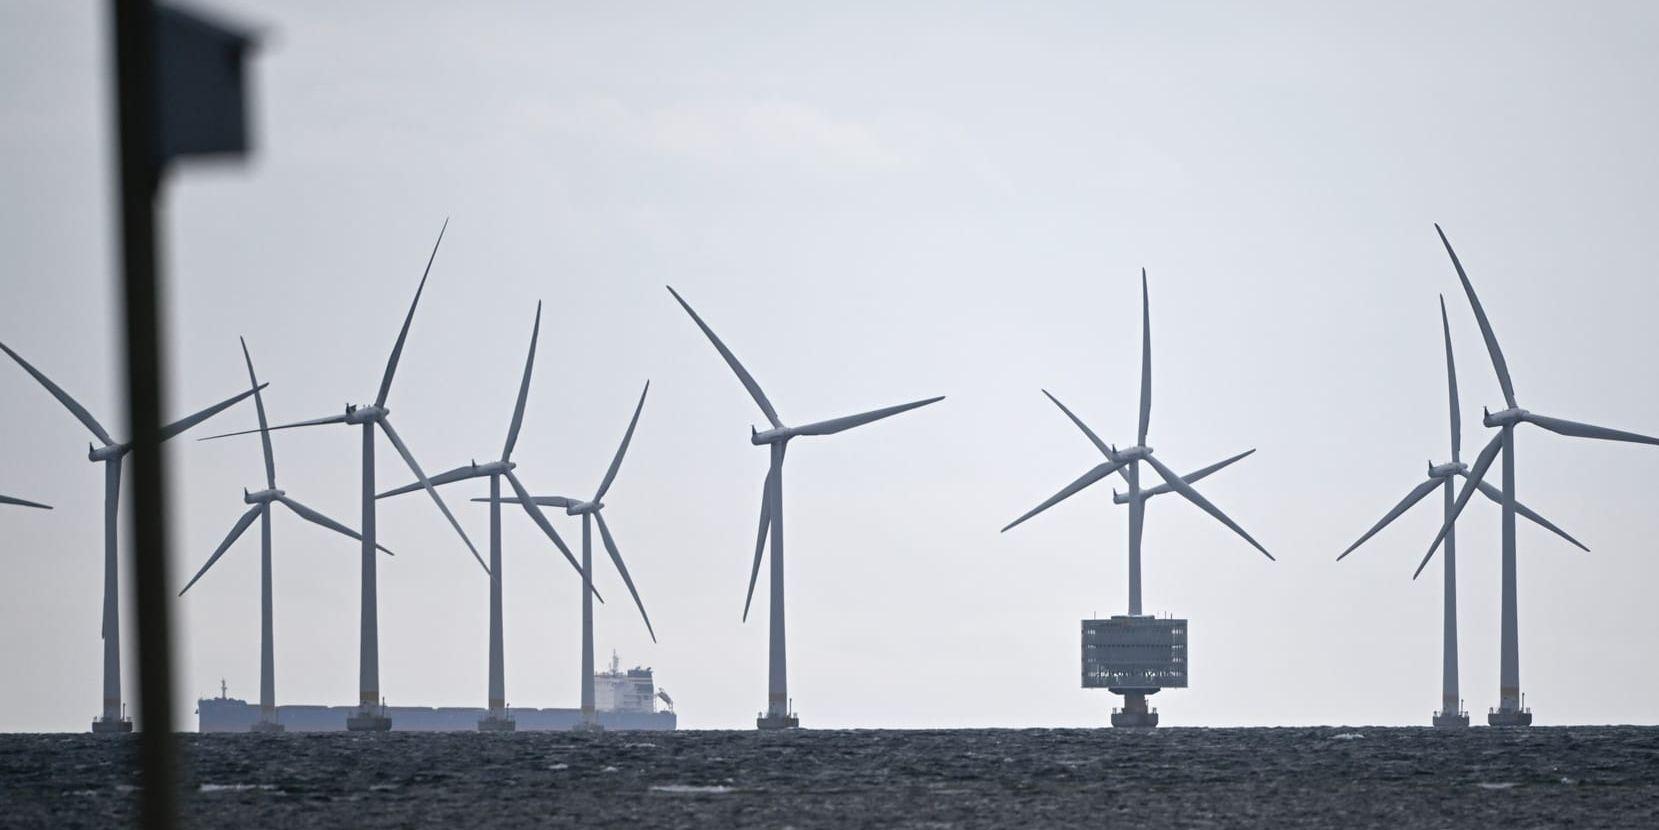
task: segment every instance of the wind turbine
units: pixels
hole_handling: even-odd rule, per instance
[[[1455,520],[1453,509],[1456,478],[1468,476],[1469,467],[1460,460],[1461,428],[1460,408],[1452,346],[1443,296],[1440,301],[1446,359],[1450,416],[1451,461],[1442,465],[1429,462],[1426,479],[1420,483],[1379,521],[1336,558],[1340,561],[1437,488],[1443,491],[1443,521],[1450,528]],[[1468,713],[1462,709],[1459,685],[1456,590],[1455,528],[1445,534],[1443,603],[1443,665],[1442,708],[1432,716],[1433,726],[1447,728],[1468,727]],[[1541,516],[1517,502],[1515,508],[1516,512],[1586,551],[1587,547]],[[1501,505],[1505,502],[1502,493],[1487,483],[1479,482],[1477,488],[1491,500]]]
[[[390,421],[387,403],[392,383],[419,300],[447,225],[446,220],[436,242],[387,364],[373,404],[360,406],[347,405],[343,413],[268,428],[274,430],[329,424],[344,424],[361,427],[361,495],[362,503],[360,667],[360,701],[356,713],[348,718],[348,729],[355,731],[387,731],[392,723],[381,705],[378,668],[378,640],[376,579],[375,434],[377,428],[383,432],[487,574],[488,568],[468,537],[439,495]],[[265,432],[255,428],[211,437],[216,438]]]
[[[771,426],[767,431],[758,431],[751,425],[751,444],[770,447],[770,464],[764,487],[754,561],[744,613],[746,619],[767,537],[771,538],[768,704],[766,713],[757,718],[757,726],[762,729],[798,727],[798,717],[792,712],[787,690],[787,671],[785,641],[783,503],[783,464],[788,441],[795,437],[830,435],[942,400],[941,396],[796,427],[786,427],[756,381],[731,352],[678,293],[669,287],[670,292],[714,346],[765,415]]]
[[[101,715],[92,722],[93,733],[122,733],[131,731],[131,721],[125,718],[121,698],[120,631],[117,549],[118,498],[123,458],[132,450],[130,442],[117,443],[86,408],[9,347],[0,342],[0,347],[97,437],[102,446],[89,445],[88,459],[104,464],[105,480],[104,526],[105,549],[102,636],[104,645],[103,676],[103,707]],[[177,436],[257,391],[250,389],[162,428],[160,440],[164,441]]]
[[[274,651],[271,520],[273,503],[282,504],[301,518],[361,542],[362,538],[357,532],[292,498],[276,484],[274,458],[262,396],[257,391],[262,388],[256,377],[244,338],[242,345],[259,421],[267,486],[264,490],[251,493],[243,489],[244,502],[251,506],[235,523],[227,536],[214,551],[201,568],[179,593],[181,597],[205,574],[258,518],[261,528],[261,657],[260,716],[250,729],[255,732],[283,732],[283,727],[277,720],[274,686]],[[377,545],[381,551],[390,555],[391,551]]]
[[[1136,445],[1122,451],[1101,440],[1095,432],[1053,395],[1044,390],[1044,394],[1080,429],[1106,459],[1052,496],[1003,528],[1005,532],[1116,472],[1126,481],[1128,492],[1120,495],[1114,489],[1114,502],[1129,504],[1129,617],[1143,617],[1140,566],[1145,502],[1154,496],[1169,492],[1178,493],[1243,538],[1270,560],[1274,558],[1266,549],[1217,507],[1193,488],[1191,484],[1255,452],[1250,450],[1199,470],[1184,478],[1175,473],[1154,456],[1152,448],[1146,445],[1151,411],[1151,355],[1149,300],[1146,273],[1142,268],[1143,325],[1139,420]],[[1157,688],[1126,688],[1121,690],[1126,700],[1122,712],[1114,715],[1114,723],[1136,726],[1156,725],[1156,715],[1146,709],[1145,695],[1157,692]],[[1163,480],[1163,484],[1143,490],[1140,485],[1140,462],[1148,464]]]
[[[603,544],[638,607],[652,640],[656,642],[654,631],[629,573],[603,517],[603,498],[614,481],[637,424],[650,386],[647,382],[629,424],[611,464],[593,497],[587,500],[560,496],[529,496],[520,489],[516,498],[502,499],[493,492],[490,499],[475,499],[475,501],[490,501],[493,507],[504,501],[516,501],[528,507],[539,505],[565,508],[567,515],[582,517],[582,559],[579,569],[583,577],[582,594],[581,722],[579,729],[594,730],[600,729],[595,716],[595,703],[592,599],[595,594],[592,584],[591,529],[596,522]]]
[[[18,498],[0,495],[0,504],[19,506],[49,510],[53,509],[51,506]]]
[[[504,644],[502,598],[501,517],[501,481],[504,477],[517,495],[523,508],[579,572],[584,571],[544,514],[514,473],[517,466],[511,458],[523,421],[539,333],[542,305],[538,302],[532,334],[518,395],[500,460],[479,465],[475,462],[433,476],[430,481],[433,486],[480,477],[490,478],[490,553],[489,570],[495,576],[490,582],[488,689],[488,713],[479,722],[479,731],[513,731],[516,725],[507,713],[504,688]],[[415,482],[381,494],[376,498],[384,498],[423,489],[422,482]]]
[[[1659,438],[1581,423],[1531,412],[1518,406],[1507,365],[1487,316],[1460,261],[1439,225],[1435,227],[1460,279],[1478,323],[1506,403],[1506,410],[1494,413],[1483,410],[1483,425],[1500,431],[1480,452],[1447,519],[1415,573],[1420,574],[1442,541],[1451,533],[1453,524],[1499,453],[1503,454],[1502,523],[1500,694],[1499,707],[1489,711],[1489,725],[1524,726],[1532,724],[1531,711],[1522,705],[1519,677],[1515,520],[1518,509],[1515,497],[1514,429],[1520,423],[1530,423],[1564,436],[1659,445]]]

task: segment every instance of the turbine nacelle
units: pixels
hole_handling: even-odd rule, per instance
[[[259,491],[250,492],[244,487],[244,502],[251,505],[255,504],[268,503],[279,499],[286,494],[284,490],[276,488],[272,488]]]
[[[345,412],[345,424],[358,425],[377,422],[385,418],[389,413],[389,409],[383,406],[371,405],[356,406],[348,405]]]
[[[567,515],[574,516],[597,513],[604,506],[602,502],[569,500],[566,509]]]
[[[124,443],[112,443],[100,447],[89,443],[88,460],[95,462],[109,461],[121,458],[130,451],[130,444]]]
[[[1139,445],[1123,449],[1113,448],[1114,461],[1125,463],[1144,459],[1153,454],[1153,448]]]
[[[751,443],[758,446],[776,443],[789,440],[796,434],[792,427],[780,427],[758,432],[755,427],[751,426]]]
[[[1494,413],[1483,408],[1483,422],[1486,427],[1493,428],[1511,426],[1525,421],[1530,413],[1525,409],[1518,407],[1513,407],[1502,411]]]
[[[476,475],[503,475],[516,469],[516,462],[498,460],[480,464],[474,461],[470,464]]]
[[[1463,474],[1469,470],[1468,465],[1461,462],[1452,462],[1436,465],[1431,462],[1428,468],[1428,476],[1432,478],[1444,479]]]

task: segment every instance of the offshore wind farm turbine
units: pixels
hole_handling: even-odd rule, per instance
[[[272,733],[285,731],[278,721],[275,701],[273,592],[272,583],[272,543],[271,520],[273,503],[282,504],[301,518],[360,542],[362,538],[356,531],[299,502],[277,487],[273,452],[266,415],[258,382],[244,338],[242,346],[255,402],[260,431],[267,488],[253,493],[243,490],[244,502],[252,506],[235,523],[227,536],[178,595],[182,597],[206,573],[258,518],[261,526],[261,661],[259,718],[250,726],[250,731]],[[380,550],[390,556],[391,551],[377,545]]]
[[[445,220],[386,366],[373,404],[359,406],[347,405],[343,413],[268,428],[274,430],[329,424],[345,424],[361,428],[361,491],[362,507],[360,657],[359,708],[347,720],[348,729],[354,731],[388,731],[392,722],[381,704],[378,667],[377,581],[376,568],[375,434],[377,429],[383,432],[487,574],[488,567],[391,423],[387,403],[392,383],[420,297],[447,226]],[[215,438],[267,432],[261,428],[211,436]]]
[[[1523,705],[1519,679],[1518,627],[1515,519],[1518,509],[1515,494],[1515,426],[1527,422],[1564,436],[1659,445],[1659,438],[1582,423],[1531,412],[1518,406],[1508,367],[1487,316],[1460,261],[1438,223],[1435,228],[1453,264],[1473,310],[1505,400],[1506,410],[1494,413],[1483,410],[1483,425],[1500,431],[1480,452],[1448,517],[1416,572],[1420,574],[1442,541],[1450,535],[1457,516],[1480,486],[1482,479],[1499,453],[1503,454],[1502,523],[1500,691],[1498,707],[1489,711],[1488,724],[1496,726],[1529,726],[1532,721],[1531,711]]]
[[[1142,615],[1141,549],[1145,500],[1168,491],[1178,493],[1246,540],[1271,561],[1274,557],[1241,527],[1192,487],[1192,483],[1252,453],[1253,449],[1199,470],[1183,479],[1156,458],[1146,443],[1151,413],[1151,353],[1149,303],[1146,273],[1142,268],[1143,328],[1139,419],[1136,445],[1122,450],[1108,444],[1051,393],[1043,391],[1085,435],[1107,459],[1002,529],[1003,533],[1116,472],[1126,481],[1128,492],[1121,495],[1114,491],[1114,502],[1129,504],[1129,615],[1104,621],[1085,621],[1085,686],[1103,685],[1125,698],[1125,706],[1112,715],[1113,726],[1157,726],[1157,713],[1148,709],[1145,698],[1165,687],[1186,686],[1185,620],[1156,621]],[[1145,657],[1136,657],[1136,647],[1154,643],[1169,648],[1167,670],[1147,670]],[[1145,461],[1163,480],[1163,484],[1141,490],[1139,464]],[[1092,665],[1087,653],[1098,644],[1101,662]],[[1127,652],[1113,651],[1119,645],[1130,646]]]
[[[475,462],[432,476],[430,482],[434,486],[480,477],[488,477],[490,489],[490,548],[489,569],[493,576],[489,588],[488,711],[478,724],[479,731],[494,732],[514,731],[516,724],[508,713],[505,699],[502,576],[501,505],[505,500],[501,498],[501,480],[505,478],[518,497],[518,502],[579,573],[584,570],[544,514],[514,473],[517,465],[511,458],[523,422],[539,334],[542,305],[538,302],[529,348],[514,410],[510,422],[505,445],[499,460],[480,465]],[[423,489],[419,481],[380,494],[375,498],[384,498]]]
[[[788,441],[797,436],[817,436],[834,434],[942,400],[941,396],[795,427],[786,426],[756,381],[712,330],[671,286],[669,291],[714,346],[762,411],[772,427],[760,432],[751,425],[751,443],[757,446],[769,446],[770,464],[764,487],[754,561],[744,613],[746,619],[766,541],[771,538],[769,655],[767,711],[756,719],[759,729],[791,728],[800,725],[787,693],[787,672],[784,617],[783,464]]]
[[[1456,519],[1452,512],[1456,477],[1468,475],[1469,466],[1460,461],[1461,416],[1453,353],[1443,295],[1440,304],[1445,345],[1450,413],[1451,461],[1444,464],[1429,463],[1426,480],[1420,483],[1379,521],[1336,558],[1339,562],[1437,488],[1443,490],[1443,520],[1449,528]],[[1463,708],[1459,688],[1458,636],[1457,631],[1455,529],[1445,535],[1443,606],[1443,674],[1441,710],[1434,713],[1431,721],[1434,726],[1444,728],[1468,727],[1470,718]],[[1515,508],[1516,512],[1586,551],[1587,547],[1541,516],[1517,502]],[[1502,492],[1481,481],[1477,486],[1482,493],[1501,506],[1504,502]]]
[[[636,604],[653,642],[656,638],[647,613],[603,516],[603,498],[613,483],[638,422],[649,387],[648,381],[610,466],[592,498],[586,499],[558,496],[529,497],[520,489],[516,498],[502,499],[494,492],[489,500],[495,509],[501,501],[517,501],[528,508],[541,505],[565,508],[567,515],[582,517],[582,558],[579,568],[582,578],[581,721],[577,729],[600,730],[595,713],[594,656],[592,600],[595,595],[592,583],[592,554],[591,535],[592,525],[597,523],[603,544]]]
[[[88,459],[104,464],[105,480],[104,529],[105,552],[102,632],[103,644],[103,710],[92,723],[93,733],[122,733],[131,731],[132,723],[125,717],[121,696],[120,630],[117,546],[118,498],[123,458],[131,451],[131,442],[116,442],[86,408],[9,347],[0,342],[0,347],[67,409],[101,442],[101,446],[89,446]],[[188,430],[258,391],[251,389],[163,427],[159,439],[163,442]]]

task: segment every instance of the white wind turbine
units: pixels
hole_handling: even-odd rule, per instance
[[[1199,470],[1184,478],[1178,475],[1156,458],[1151,447],[1146,445],[1151,411],[1151,377],[1149,301],[1146,272],[1142,269],[1143,325],[1139,420],[1136,445],[1122,450],[1108,444],[1052,394],[1045,393],[1107,459],[1052,496],[1003,528],[1005,532],[1116,472],[1127,483],[1128,493],[1120,495],[1114,491],[1114,503],[1127,503],[1129,507],[1129,617],[1142,617],[1141,568],[1141,548],[1145,501],[1161,493],[1176,492],[1233,531],[1270,559],[1275,558],[1241,527],[1190,485],[1194,482],[1254,452],[1250,450]],[[1145,696],[1157,690],[1124,689],[1125,712],[1134,715],[1147,715]],[[1148,464],[1163,480],[1163,484],[1141,490],[1139,465],[1142,461]]]
[[[745,621],[767,538],[771,538],[768,698],[766,713],[757,718],[757,726],[762,729],[798,727],[798,717],[792,712],[787,690],[784,601],[783,464],[788,441],[798,436],[818,436],[834,434],[942,400],[941,396],[796,427],[786,427],[758,384],[732,353],[677,292],[669,287],[671,293],[713,345],[757,404],[771,425],[765,432],[751,427],[751,443],[757,446],[770,446],[770,464],[764,487],[755,554],[744,614]]]
[[[124,717],[121,695],[120,628],[117,552],[118,506],[122,461],[132,448],[130,442],[117,443],[88,410],[32,365],[1,342],[0,347],[51,394],[97,438],[101,446],[89,446],[88,459],[104,464],[105,480],[104,525],[104,573],[102,634],[103,642],[103,710],[91,725],[94,733],[131,732],[131,722]],[[248,390],[162,428],[160,440],[165,441],[186,431],[252,394],[256,390]]]
[[[376,567],[375,433],[377,428],[383,432],[487,574],[488,567],[392,425],[386,405],[391,386],[416,308],[447,225],[447,219],[436,242],[387,364],[373,404],[360,406],[347,405],[343,413],[269,428],[275,430],[329,424],[345,424],[361,428],[361,494],[362,506],[360,658],[359,707],[355,715],[348,718],[348,729],[355,731],[383,731],[391,729],[391,720],[381,705],[378,666],[377,582]],[[217,438],[262,432],[255,429],[211,437]]]
[[[592,584],[592,554],[591,535],[592,525],[596,523],[605,548],[640,612],[652,640],[656,642],[654,631],[632,579],[603,516],[603,498],[614,481],[635,430],[649,387],[647,382],[622,440],[604,477],[592,498],[586,500],[561,496],[528,496],[519,489],[517,497],[504,499],[493,493],[491,499],[474,499],[489,502],[494,506],[502,502],[517,502],[528,507],[539,505],[565,508],[567,515],[582,517],[582,556],[579,570],[582,575],[581,729],[599,729],[595,714],[594,656],[592,600],[596,594]]]
[[[1442,296],[1440,304],[1445,346],[1450,414],[1451,462],[1439,465],[1429,462],[1427,476],[1378,522],[1336,558],[1339,562],[1437,488],[1443,490],[1443,522],[1450,526],[1455,519],[1452,512],[1456,477],[1468,475],[1469,467],[1460,460],[1461,430],[1460,406],[1449,326]],[[1459,671],[1456,596],[1455,531],[1449,531],[1445,537],[1443,600],[1443,663],[1442,708],[1431,717],[1434,726],[1446,728],[1469,726],[1468,714],[1462,709],[1459,687]],[[1517,502],[1515,506],[1516,512],[1588,552],[1587,547],[1541,516]],[[1501,505],[1503,494],[1489,484],[1480,481],[1477,486],[1484,495]]]
[[[508,501],[520,503],[527,513],[580,574],[584,570],[556,532],[536,501],[529,499],[529,493],[513,471],[518,467],[511,459],[523,422],[539,334],[542,305],[538,302],[531,340],[514,409],[509,426],[505,445],[499,460],[482,464],[473,463],[435,475],[429,480],[433,486],[487,476],[490,487],[490,514],[489,569],[495,578],[490,581],[488,684],[488,713],[479,723],[479,731],[511,731],[516,728],[507,711],[505,698],[502,576],[501,503]],[[378,499],[423,489],[422,483],[415,482],[380,494]],[[504,477],[519,498],[501,499],[501,481]]]
[[[362,538],[356,531],[299,502],[277,487],[273,451],[259,384],[244,339],[242,345],[258,417],[267,487],[263,490],[250,493],[244,488],[243,499],[250,507],[236,522],[228,534],[195,575],[178,594],[182,597],[206,573],[258,518],[261,528],[261,601],[260,710],[258,719],[250,729],[256,732],[282,732],[284,727],[278,722],[275,699],[271,516],[273,503],[281,504],[303,519],[360,542]],[[391,551],[377,545],[380,550],[390,555]]]
[[[1523,726],[1532,724],[1532,713],[1523,705],[1519,679],[1518,626],[1515,520],[1518,510],[1515,494],[1514,429],[1520,423],[1530,423],[1564,436],[1659,445],[1659,438],[1581,423],[1535,413],[1518,406],[1508,367],[1486,314],[1458,257],[1438,224],[1435,228],[1454,266],[1476,318],[1495,371],[1507,408],[1497,413],[1483,411],[1483,424],[1500,431],[1482,450],[1467,475],[1468,479],[1416,573],[1420,574],[1444,538],[1448,537],[1458,516],[1475,491],[1480,489],[1481,480],[1501,451],[1503,456],[1502,523],[1500,691],[1499,706],[1489,711],[1488,724]]]

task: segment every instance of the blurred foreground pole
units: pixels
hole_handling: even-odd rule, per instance
[[[138,632],[141,790],[141,822],[144,827],[171,828],[177,823],[178,764],[172,717],[172,668],[169,614],[166,471],[161,449],[161,405],[165,397],[163,299],[157,264],[155,201],[168,162],[177,157],[207,154],[240,155],[246,151],[242,62],[251,41],[246,37],[175,9],[159,8],[150,0],[111,0],[114,36],[122,264],[129,417],[132,442],[134,585]]]

